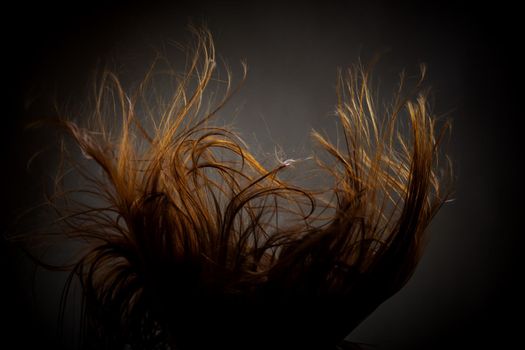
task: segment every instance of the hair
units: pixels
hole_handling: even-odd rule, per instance
[[[82,244],[72,264],[60,267],[71,271],[64,289],[61,315],[73,278],[78,277],[82,292],[82,327],[85,348],[114,349],[126,345],[132,349],[262,349],[317,348],[335,346],[377,307],[406,284],[419,261],[426,241],[425,229],[450,194],[450,165],[441,166],[439,144],[449,125],[437,128],[427,100],[428,93],[422,86],[425,71],[408,94],[402,76],[393,100],[387,107],[379,106],[371,85],[371,69],[359,64],[338,73],[336,114],[342,127],[341,147],[314,130],[311,136],[326,157],[314,156],[313,161],[334,180],[330,191],[316,191],[283,179],[282,172],[292,167],[296,160],[281,160],[271,167],[258,160],[231,126],[221,126],[215,120],[218,112],[236,91],[228,72],[222,97],[207,103],[209,84],[217,80],[215,50],[210,32],[193,28],[193,48],[188,54],[185,74],[168,73],[176,88],[168,98],[162,98],[153,83],[158,72],[155,62],[139,85],[128,93],[115,73],[105,70],[99,78],[87,124],[82,125],[64,117],[57,123],[82,151],[82,159],[72,156],[66,145],[62,150],[64,162],[72,169],[58,171],[56,190],[49,204],[59,213],[54,227],[57,234]],[[86,184],[82,188],[68,189],[61,184],[70,170]]]

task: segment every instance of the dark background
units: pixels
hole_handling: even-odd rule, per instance
[[[2,232],[12,228],[14,215],[41,198],[41,178],[47,169],[41,164],[27,170],[26,164],[30,156],[52,140],[52,135],[23,130],[30,118],[51,114],[53,98],[74,104],[79,91],[85,88],[97,66],[110,62],[131,76],[148,64],[153,48],[169,46],[169,41],[187,38],[185,29],[189,19],[198,24],[204,21],[213,33],[218,50],[239,77],[241,59],[246,59],[249,66],[248,81],[236,101],[244,106],[236,123],[250,143],[257,142],[265,150],[271,152],[274,143],[282,145],[290,157],[303,157],[309,148],[308,132],[311,128],[322,129],[334,120],[329,116],[334,104],[336,68],[371,59],[376,53],[383,53],[376,72],[386,86],[393,85],[401,68],[415,75],[419,63],[427,63],[435,113],[453,120],[453,130],[449,148],[457,176],[455,202],[446,205],[430,227],[432,237],[428,249],[413,278],[403,290],[384,304],[350,335],[349,339],[377,345],[382,349],[469,349],[488,345],[496,349],[514,348],[522,329],[523,308],[521,278],[523,190],[519,168],[523,160],[522,152],[523,116],[517,107],[521,100],[522,69],[519,9],[502,1],[489,4],[460,2],[410,3],[333,1],[286,3],[267,1],[168,2],[145,4],[134,2],[77,1],[66,4],[19,3],[2,11],[4,108],[2,112]],[[38,279],[34,298],[28,288],[32,278],[30,265],[16,249],[10,249],[2,240],[1,253],[1,315],[5,324],[1,326],[0,347],[22,349],[42,348],[52,343],[57,282],[51,276]]]

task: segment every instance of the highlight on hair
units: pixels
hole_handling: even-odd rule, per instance
[[[195,41],[183,76],[169,73],[175,83],[175,92],[165,99],[154,87],[155,64],[135,90],[127,92],[115,74],[105,71],[98,82],[89,122],[83,126],[63,117],[59,123],[85,156],[80,160],[64,147],[64,160],[71,168],[58,174],[52,206],[57,210],[56,233],[80,242],[83,248],[72,265],[65,266],[71,273],[64,290],[63,304],[73,279],[78,276],[82,290],[82,329],[85,348],[176,349],[317,349],[334,347],[376,308],[405,285],[416,267],[426,240],[425,230],[450,193],[449,174],[440,170],[438,147],[446,126],[438,130],[425,93],[418,86],[415,93],[406,94],[402,79],[390,108],[379,106],[371,85],[370,70],[359,65],[338,74],[336,114],[342,127],[341,147],[314,130],[311,136],[328,157],[314,157],[321,170],[333,177],[332,200],[326,200],[326,195],[283,180],[281,174],[295,162],[291,158],[270,167],[257,160],[237,133],[213,120],[234,92],[229,73],[222,83],[226,92],[213,104],[207,101],[210,83],[217,80],[215,50],[210,32],[193,28]],[[68,189],[60,185],[70,170],[86,184],[82,189]]]

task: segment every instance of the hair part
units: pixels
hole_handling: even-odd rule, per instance
[[[380,109],[371,85],[371,69],[358,65],[338,74],[336,114],[342,127],[342,148],[314,130],[311,137],[330,160],[315,157],[318,166],[333,178],[332,201],[325,201],[321,193],[295,185],[279,176],[295,162],[287,159],[270,168],[258,161],[237,133],[229,126],[218,126],[214,118],[235,91],[228,72],[224,95],[213,107],[206,103],[206,90],[215,79],[216,59],[212,36],[207,30],[192,28],[194,44],[183,76],[170,73],[176,83],[173,95],[150,104],[157,62],[134,91],[127,93],[115,74],[104,70],[96,87],[92,112],[85,126],[66,118],[57,121],[82,152],[84,159],[79,160],[63,149],[64,159],[87,186],[73,190],[62,187],[65,171],[58,172],[52,207],[57,210],[56,233],[82,242],[84,249],[67,268],[71,273],[64,290],[65,300],[73,278],[77,275],[82,287],[84,336],[88,347],[111,348],[128,343],[133,348],[154,348],[195,349],[225,346],[235,349],[298,346],[308,349],[320,344],[337,344],[377,307],[406,284],[422,255],[429,223],[450,194],[450,165],[440,166],[439,146],[448,125],[438,128],[421,85],[425,72],[424,68],[414,93],[406,95],[403,77],[390,108]],[[74,199],[89,196],[93,201]]]

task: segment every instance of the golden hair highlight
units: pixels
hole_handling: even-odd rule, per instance
[[[56,204],[58,232],[83,242],[85,248],[68,270],[72,271],[63,295],[66,299],[72,277],[78,276],[82,288],[86,347],[112,348],[125,344],[138,349],[148,348],[199,349],[227,346],[231,349],[296,348],[336,345],[380,304],[403,287],[415,269],[423,249],[428,225],[450,193],[450,173],[439,176],[439,145],[446,126],[438,129],[424,92],[404,97],[403,78],[390,108],[385,110],[378,107],[369,69],[357,66],[338,74],[336,114],[342,127],[343,145],[339,147],[315,130],[311,136],[331,161],[316,156],[318,166],[332,176],[334,201],[325,201],[321,193],[287,182],[279,175],[295,161],[285,160],[272,167],[263,165],[231,127],[217,125],[213,119],[235,91],[228,71],[224,96],[212,107],[206,104],[206,90],[215,79],[216,57],[210,32],[193,28],[194,47],[183,76],[173,75],[176,91],[167,99],[159,99],[153,107],[148,101],[156,72],[154,64],[142,82],[132,93],[127,93],[114,73],[104,72],[96,90],[93,110],[86,128],[66,118],[58,122],[85,156],[81,162],[71,157],[70,163],[86,184],[86,188],[72,191],[57,187],[56,197],[65,202],[62,207]],[[69,200],[71,194],[96,197],[96,205]],[[83,163],[96,164],[99,174],[88,169]],[[333,216],[325,221],[325,211]]]

